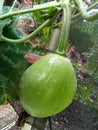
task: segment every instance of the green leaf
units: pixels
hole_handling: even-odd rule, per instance
[[[0,38],[2,36],[3,28],[11,23],[12,21],[9,17],[8,19],[2,20],[0,20]]]
[[[21,76],[24,71],[30,64],[25,61],[24,56],[26,54],[33,51],[32,45],[28,43],[16,45],[15,43],[15,45],[11,44],[8,44],[4,42],[0,42],[0,98],[1,96],[0,101],[1,105],[2,103],[6,103],[8,100],[13,101],[18,99],[18,87],[19,81]]]
[[[80,19],[80,20],[75,21],[72,25],[71,28],[70,33],[70,37],[69,35],[70,40],[73,45],[76,45],[79,50],[79,51],[84,52],[89,50],[93,45],[97,44],[98,40],[98,20],[91,22],[84,21]]]
[[[20,29],[16,28],[13,27],[12,24],[8,26],[6,26],[3,30],[3,35],[8,38],[13,39],[19,39],[23,37],[23,33]]]
[[[58,11],[57,7],[52,7],[46,10],[38,11],[37,11],[33,13],[35,21],[38,22],[42,23],[47,19],[51,18],[56,15],[57,11]]]
[[[46,3],[48,1],[46,0],[38,0],[38,3],[41,4]]]
[[[5,104],[9,101],[15,101],[13,100],[18,99],[18,96],[17,89],[14,83],[12,81],[11,82],[9,78],[4,76],[5,75],[0,74],[0,104]]]

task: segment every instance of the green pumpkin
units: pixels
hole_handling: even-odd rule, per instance
[[[21,78],[20,83],[20,99],[21,103],[26,111],[31,115],[37,117],[43,118],[44,117],[48,117],[56,114],[60,112],[70,105],[74,97],[76,90],[77,83],[74,70],[72,65],[69,59],[67,58],[65,58],[56,54],[48,54],[29,67],[24,73]]]

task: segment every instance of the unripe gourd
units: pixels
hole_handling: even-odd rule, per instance
[[[77,83],[74,70],[72,64],[69,59],[56,54],[49,54],[45,56],[44,56],[35,63],[28,68],[24,73],[21,78],[20,83],[19,89],[20,93],[20,100],[22,105],[27,112],[28,113],[33,116],[42,118],[51,116],[56,114],[60,112],[70,105],[74,97],[76,90]]]

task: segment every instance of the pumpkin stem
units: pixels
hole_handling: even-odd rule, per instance
[[[69,30],[70,30],[71,18],[71,8],[69,0],[64,0],[62,4],[63,12],[62,25],[59,39],[58,44],[56,51],[57,54],[64,56],[66,56],[65,48],[67,44],[68,40]]]

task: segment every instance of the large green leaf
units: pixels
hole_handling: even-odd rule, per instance
[[[18,97],[18,86],[20,77],[24,71],[29,65],[30,64],[26,62],[24,58],[24,54],[29,53],[27,52],[32,51],[32,46],[28,43],[18,44],[20,45],[13,44],[9,44],[4,42],[0,42],[0,94],[1,100],[0,98],[0,103],[6,103],[8,99],[9,100],[16,100]]]
[[[70,40],[74,46],[75,45],[76,45],[80,52],[81,51],[87,51],[94,45],[98,43],[98,20],[91,22],[84,21],[80,19],[80,20],[75,21],[72,25],[71,27],[70,34]]]

